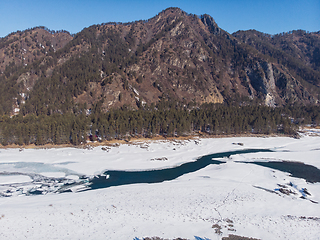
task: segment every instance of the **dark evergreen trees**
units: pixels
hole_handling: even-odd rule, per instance
[[[288,134],[294,134],[300,124],[310,124],[319,125],[320,121],[320,107],[316,106],[289,106],[285,108],[273,108],[265,106],[243,106],[243,107],[220,104],[205,104],[198,108],[188,108],[173,102],[165,101],[151,107],[147,106],[138,110],[130,110],[126,108],[114,109],[105,113],[101,112],[98,104],[91,115],[67,113],[65,114],[54,114],[50,115],[44,114],[37,115],[33,114],[29,114],[24,117],[20,114],[11,118],[5,115],[0,117],[0,142],[2,145],[13,144],[21,145],[26,144],[32,144],[41,145],[49,143],[56,144],[64,144],[68,143],[78,145],[87,141],[91,134],[91,140],[107,140],[115,138],[120,139],[124,139],[136,136],[151,137],[159,135],[167,137],[188,135],[197,132],[202,132],[211,135],[224,134],[269,134],[273,133]]]

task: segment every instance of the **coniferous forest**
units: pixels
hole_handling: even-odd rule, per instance
[[[314,106],[307,107],[303,106],[298,106],[273,108],[259,105],[255,106],[234,106],[222,104],[204,104],[199,107],[187,106],[182,106],[174,102],[161,102],[156,105],[146,106],[137,110],[131,110],[125,107],[114,109],[105,113],[101,111],[98,106],[89,113],[84,111],[78,114],[68,113],[70,114],[36,115],[31,114],[26,116],[18,115],[11,118],[3,115],[0,119],[0,140],[2,145],[15,144],[20,145],[37,144],[35,145],[54,144],[70,144],[77,145],[82,144],[89,140],[93,141],[97,140],[99,141],[115,139],[125,139],[129,140],[133,137],[145,137],[149,138],[157,136],[171,137],[186,136],[196,133],[203,133],[209,135],[256,134],[270,134],[274,133],[279,134],[294,135],[300,124],[320,124],[320,107]]]

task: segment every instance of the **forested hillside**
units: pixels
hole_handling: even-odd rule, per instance
[[[302,30],[297,30],[286,33],[278,34],[273,36],[261,33],[254,30],[248,31],[240,31],[233,34],[236,38],[260,51],[263,54],[269,57],[273,60],[289,69],[290,73],[304,86],[312,93],[319,94],[318,87],[314,92],[314,86],[320,87],[320,32],[308,33]],[[284,79],[278,83],[279,87],[285,84]]]
[[[102,139],[117,138],[140,135],[151,136],[159,134],[164,136],[183,135],[196,131],[208,132],[208,134],[294,132],[294,121],[311,124],[318,124],[320,89],[320,65],[319,60],[320,34],[297,31],[271,36],[255,31],[240,31],[232,35],[220,28],[211,16],[207,15],[198,16],[186,13],[178,8],[168,8],[149,20],[127,23],[107,23],[91,26],[74,35],[65,31],[53,32],[42,26],[11,34],[0,40],[0,137],[2,144],[14,143],[19,144],[69,143],[78,144],[84,141],[90,134]],[[296,110],[288,111],[289,107]]]

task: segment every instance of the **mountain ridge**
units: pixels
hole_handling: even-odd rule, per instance
[[[230,34],[220,28],[211,16],[205,14],[200,16],[187,13],[178,8],[168,8],[152,18],[129,23],[107,23],[88,27],[73,36],[65,31],[51,33],[45,29],[40,28],[14,33],[0,40],[0,95],[0,114],[13,114],[16,108],[24,115],[31,113],[42,114],[64,113],[81,109],[88,109],[100,105],[104,111],[126,105],[133,109],[164,100],[173,100],[181,102],[210,103],[229,103],[246,104],[259,103],[271,106],[281,106],[294,103],[309,104],[319,104],[320,82],[320,67],[318,53],[320,45],[319,33],[296,32],[275,36],[271,38],[257,31],[240,31]]]

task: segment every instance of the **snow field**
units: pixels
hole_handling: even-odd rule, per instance
[[[27,149],[21,152],[16,149],[0,149],[0,172],[3,163],[11,163],[22,162],[47,164],[48,170],[39,169],[40,173],[50,176],[60,176],[64,175],[76,178],[79,174],[92,175],[100,173],[107,169],[112,170],[158,169],[175,166],[207,154],[247,148],[270,148],[277,152],[254,153],[237,155],[224,159],[228,163],[220,165],[210,165],[196,172],[187,174],[172,181],[153,184],[138,184],[114,187],[77,193],[50,194],[35,196],[0,197],[0,239],[130,239],[156,236],[171,239],[179,237],[193,239],[197,236],[210,239],[219,239],[230,234],[265,239],[319,239],[320,219],[320,205],[298,196],[272,193],[265,190],[274,190],[280,184],[293,183],[297,189],[306,188],[313,195],[309,198],[320,203],[320,183],[311,184],[302,179],[294,178],[283,172],[251,164],[240,163],[236,161],[286,160],[303,162],[320,168],[320,144],[319,137],[306,137],[300,139],[282,138],[236,138],[206,139],[178,142],[151,142],[141,145],[124,145],[113,147],[107,152],[98,147],[90,150],[68,148],[39,150]],[[15,176],[9,182],[24,181],[23,176]],[[221,235],[215,232],[214,224],[221,226]],[[167,161],[151,161],[151,159],[165,157]],[[1,185],[10,178],[2,176],[0,181]],[[32,171],[22,167],[21,171]],[[232,144],[242,142],[243,146]]]

